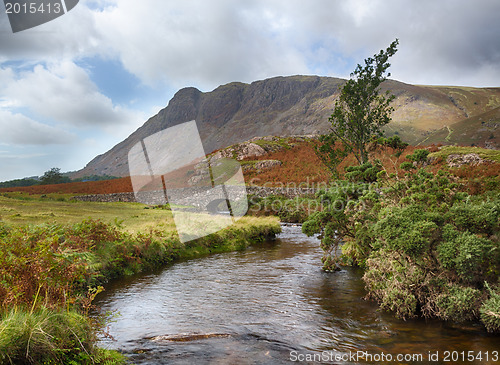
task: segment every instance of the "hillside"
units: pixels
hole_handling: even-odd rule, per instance
[[[85,168],[72,174],[73,178],[88,175],[102,175],[125,176],[129,175],[127,156],[131,147],[141,140],[166,128],[192,120],[196,120],[205,151],[209,152],[257,137],[272,135],[288,136],[317,134],[326,132],[329,128],[328,117],[332,113],[339,89],[346,80],[335,78],[312,76],[291,76],[289,77],[277,77],[247,84],[237,82],[221,86],[210,92],[202,92],[195,88],[184,88],[177,92],[168,105],[127,138],[107,152],[94,158]],[[389,90],[395,95],[393,121],[387,128],[388,135],[399,134],[403,139],[413,144],[417,144],[425,140],[430,134],[462,121],[467,125],[469,120],[500,107],[500,88],[483,88],[417,86],[389,80],[383,84],[383,90]],[[487,141],[494,147],[498,147],[497,122],[492,126],[493,138],[480,136],[475,143],[483,146]],[[467,137],[477,132],[475,127],[467,129]],[[447,143],[446,138],[441,140],[439,134],[434,138],[435,142]]]
[[[291,137],[287,138],[268,136],[233,145],[210,155],[211,160],[230,154],[236,157],[242,165],[246,186],[286,187],[295,188],[295,187],[314,188],[322,187],[330,179],[330,173],[315,154],[314,146],[317,142],[315,138],[301,137]],[[432,152],[433,162],[430,170],[435,172],[440,169],[449,170],[451,174],[468,180],[467,185],[474,189],[475,178],[493,178],[497,180],[500,175],[500,151],[468,147],[444,147],[440,149],[435,146],[426,147]],[[47,194],[67,194],[76,195],[121,193],[134,191],[129,176],[124,178],[100,181],[77,182],[53,185],[41,185],[25,187],[5,188],[0,189],[0,193],[18,192],[38,195]],[[418,147],[408,146],[401,154],[391,148],[379,148],[372,152],[372,157],[380,160],[386,170],[390,173],[394,172],[403,177],[405,171],[398,167],[402,162],[407,161],[406,156],[412,153]],[[465,155],[473,153],[485,162],[477,161],[458,163],[459,167],[450,168],[448,162],[449,155]],[[352,165],[355,161],[353,156],[349,156],[340,166],[341,173],[345,166]],[[249,149],[254,152],[248,154]]]

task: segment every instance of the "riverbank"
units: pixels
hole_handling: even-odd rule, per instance
[[[338,183],[338,187],[324,192],[317,197],[324,209],[311,215],[303,226],[303,232],[309,235],[321,233],[324,255],[322,259],[324,270],[337,271],[340,265],[354,265],[365,269],[363,280],[368,292],[366,298],[378,302],[381,308],[404,320],[421,317],[455,322],[474,321],[481,323],[487,332],[500,333],[500,243],[499,239],[500,197],[500,165],[497,161],[500,151],[486,151],[491,160],[482,160],[478,154],[472,155],[469,148],[444,148],[435,156],[427,149],[416,149],[400,166],[401,172],[389,174],[378,161],[348,168],[344,176],[346,180]],[[457,160],[464,164],[457,168]]]
[[[55,200],[46,205],[37,200],[22,200],[2,197],[2,212],[13,212],[11,219],[24,218],[29,221],[42,215],[51,223],[35,224],[18,224],[0,221],[0,321],[0,363],[70,363],[85,364],[96,363],[117,364],[122,362],[121,356],[115,352],[99,349],[96,344],[98,326],[103,325],[90,319],[88,313],[96,296],[110,280],[159,267],[181,259],[198,257],[213,253],[243,249],[252,243],[260,242],[279,233],[281,228],[277,219],[267,218],[244,217],[235,224],[223,230],[197,240],[184,243],[179,242],[169,209],[147,209],[138,205],[116,204],[111,207],[103,203],[91,203],[81,204]],[[94,208],[94,213],[106,210],[106,222],[90,218],[74,224],[72,213],[84,209]],[[60,207],[54,211],[46,210],[47,206]],[[148,217],[154,217],[153,224],[146,224]],[[116,213],[113,223],[109,222],[112,212]]]

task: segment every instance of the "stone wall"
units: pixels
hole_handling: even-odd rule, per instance
[[[287,198],[294,198],[298,196],[313,196],[317,191],[317,189],[311,188],[278,188],[251,186],[247,186],[246,189],[247,194],[259,197],[265,197],[273,195],[283,196]],[[131,192],[126,193],[102,194],[98,194],[74,196],[73,199],[80,201],[93,202],[137,202],[135,195]],[[164,204],[166,200],[161,192],[153,191],[151,192],[141,192],[140,201],[148,203],[146,204],[155,205]],[[196,191],[192,188],[185,188],[190,190],[187,194],[184,190],[183,194],[190,197],[203,195],[203,191]],[[235,189],[236,195],[240,195],[242,189],[236,186]],[[227,187],[230,197],[232,192],[231,187]]]

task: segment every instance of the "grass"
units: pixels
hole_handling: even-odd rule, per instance
[[[0,364],[100,364],[120,364],[124,362],[124,356],[114,351],[97,348],[91,321],[85,316],[74,311],[51,311],[44,307],[33,312],[22,311],[17,309],[11,310],[0,317]]]
[[[429,157],[442,157],[445,159],[452,154],[456,154],[463,155],[473,153],[477,154],[483,159],[495,161],[500,163],[500,151],[496,150],[485,149],[477,147],[470,147],[448,146],[443,146],[440,150],[429,155]]]
[[[151,227],[158,227],[166,229],[174,229],[171,211],[167,209],[156,209],[137,203],[128,203],[120,202],[106,203],[74,201],[68,200],[72,195],[56,194],[51,194],[49,198],[44,198],[39,195],[29,195],[25,193],[3,193],[0,197],[0,221],[10,224],[18,225],[29,224],[74,224],[80,222],[83,218],[99,219],[103,222],[120,226],[127,232],[134,233],[147,230]]]
[[[196,240],[183,243],[179,241],[170,209],[153,208],[134,203],[103,203],[66,201],[67,197],[60,195],[45,197],[14,193],[0,196],[0,364],[113,364],[124,363],[121,355],[112,351],[105,351],[95,346],[98,328],[87,316],[92,301],[110,279],[121,277],[161,266],[179,259],[186,259],[221,252],[244,249],[249,245],[278,233],[281,229],[277,217],[260,218],[243,217],[234,224],[222,230]]]

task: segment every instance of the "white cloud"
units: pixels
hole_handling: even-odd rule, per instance
[[[0,142],[9,145],[9,144],[20,145],[42,145],[65,144],[71,143],[76,139],[75,135],[63,130],[46,125],[35,121],[23,115],[0,110],[0,129],[2,133],[0,135]]]
[[[70,61],[64,61],[46,67],[42,65],[35,66],[33,70],[21,73],[17,78],[6,85],[0,92],[0,97],[4,102],[17,107],[26,107],[36,114],[56,121],[60,124],[68,126],[85,127],[93,126],[103,128],[110,125],[135,125],[142,114],[113,104],[112,100],[101,93],[96,86],[90,79],[86,71]]]
[[[18,33],[12,34],[6,13],[0,16],[0,61],[16,59],[55,61],[92,54],[102,53],[100,35],[96,30],[94,16],[95,11],[82,4],[86,1],[81,1],[79,5],[77,6],[67,14],[47,23]]]
[[[208,87],[215,87],[221,83],[237,80],[250,81],[260,78],[282,74],[306,72],[307,68],[303,57],[297,49],[289,45],[280,30],[280,24],[274,22],[265,7],[261,9],[252,2],[220,1],[209,1],[169,2],[149,0],[139,2],[132,0],[120,0],[117,7],[111,8],[96,15],[96,24],[105,42],[119,57],[127,69],[148,83],[166,82],[184,86],[192,84]]]
[[[476,69],[483,69],[475,84],[482,85],[487,70],[488,84],[500,84],[500,24],[496,18],[500,11],[500,3],[496,0],[424,0],[417,2],[410,0],[350,0],[335,2],[328,0],[256,0],[249,2],[226,0],[200,0],[180,1],[148,0],[82,0],[78,6],[65,16],[36,28],[14,35],[0,34],[0,60],[12,58],[28,58],[50,62],[98,55],[102,57],[116,57],[132,73],[146,83],[171,87],[196,86],[207,90],[229,81],[250,81],[271,76],[306,73],[318,73],[343,77],[346,64],[361,61],[386,46],[397,37],[401,39],[400,51],[393,61],[393,75],[403,81],[431,83],[455,83],[463,79],[474,86]],[[317,53],[318,45],[322,46],[322,52]]]
[[[123,63],[127,69],[149,84],[166,83],[182,86],[192,85],[210,88],[229,81],[251,81],[269,76],[321,72],[337,77],[347,62],[359,62],[386,46],[397,37],[401,39],[399,66],[394,62],[393,74],[404,81],[423,80],[432,84],[437,74],[439,83],[444,80],[455,81],[458,74],[469,74],[473,84],[475,68],[480,67],[490,70],[490,78],[500,85],[499,62],[500,44],[498,38],[500,27],[495,19],[500,10],[500,2],[493,0],[463,1],[444,1],[424,0],[419,2],[396,0],[378,1],[356,0],[337,2],[326,0],[288,0],[237,2],[227,0],[168,2],[157,0],[115,0],[115,5],[95,14],[95,31],[106,47],[108,53],[113,52]],[[325,58],[324,52],[318,54],[315,50],[319,44],[331,55]]]

